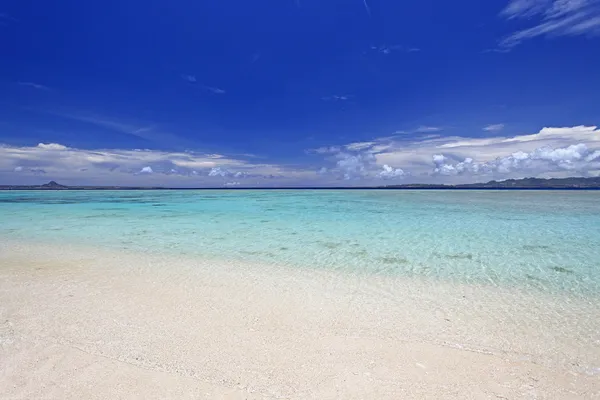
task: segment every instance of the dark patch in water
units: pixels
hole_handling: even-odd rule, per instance
[[[285,251],[290,249],[287,247],[280,247],[280,250]]]
[[[82,218],[88,219],[97,218],[106,218],[123,217],[127,216],[125,214],[113,213],[111,214],[105,214],[91,215],[87,215]]]
[[[467,253],[463,254],[451,254],[446,256],[447,258],[454,259],[465,259],[472,260],[474,255]]]
[[[162,204],[158,203],[156,204],[152,204],[153,207],[163,207],[167,206],[166,204]]]
[[[341,243],[331,242],[319,242],[320,245],[329,249],[333,249],[341,247],[342,245]]]
[[[550,246],[544,245],[524,245],[521,247],[525,250],[530,250],[528,251],[537,250],[546,250],[550,249]]]
[[[468,253],[445,254],[444,254],[434,253],[437,257],[449,259],[466,260],[471,260],[475,257],[472,254]]]
[[[271,253],[272,252],[260,251],[252,251],[242,250],[244,251],[240,251],[240,253],[249,255],[260,256],[275,257],[275,254]]]
[[[504,221],[526,221],[527,219],[528,218],[514,217],[494,217],[494,219]]]
[[[525,275],[527,279],[539,282],[543,282],[544,280],[542,279],[529,274],[527,274]]]
[[[557,272],[571,274],[575,273],[574,272],[574,271],[570,269],[558,266],[552,266],[554,267],[549,267],[553,270]]]
[[[378,260],[383,263],[386,264],[404,264],[408,263],[408,260],[404,258],[391,256],[387,256],[383,257],[379,257]]]
[[[269,220],[260,220],[260,223],[268,223],[271,221]]]

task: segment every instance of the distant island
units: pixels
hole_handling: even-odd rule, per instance
[[[40,185],[0,185],[0,190],[160,190],[227,189],[235,190],[246,189],[368,189],[413,190],[417,189],[428,190],[475,190],[479,189],[488,190],[541,190],[545,189],[582,190],[600,190],[600,177],[572,177],[570,178],[558,178],[548,179],[534,178],[512,179],[500,181],[493,180],[485,183],[461,184],[457,185],[437,184],[409,184],[365,187],[317,187],[247,188],[242,187],[234,188],[180,188],[158,187],[137,187],[115,186],[70,186],[62,185],[54,181]]]
[[[45,184],[39,185],[0,185],[0,190],[155,190],[168,189],[170,188],[154,187],[137,187],[115,186],[68,186],[60,184],[54,181],[49,181],[51,182]]]
[[[486,183],[480,183],[453,185],[410,184],[385,186],[385,188],[396,189],[593,189],[597,190],[600,189],[600,177],[571,177],[567,178],[554,178],[550,179],[534,178],[512,179],[497,181],[493,180]]]

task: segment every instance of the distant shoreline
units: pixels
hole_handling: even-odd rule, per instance
[[[401,191],[421,191],[425,190],[434,191],[600,191],[600,187],[512,187],[514,188],[464,187],[240,187],[236,188],[218,187],[188,188],[152,188],[146,187],[124,188],[113,188],[75,187],[64,189],[30,188],[6,188],[0,187],[0,191],[50,191],[54,192],[67,191],[170,191],[242,191],[275,190],[295,191],[308,190],[378,190]]]
[[[458,185],[430,184],[413,184],[378,186],[348,187],[315,187],[311,186],[301,187],[208,187],[186,188],[154,187],[97,186],[68,186],[59,184],[54,181],[41,185],[0,185],[0,190],[7,191],[26,190],[85,191],[108,190],[600,190],[600,177],[589,178],[577,177],[572,178],[550,179],[531,178],[517,179],[512,179],[501,181],[492,181],[485,183],[463,184]]]

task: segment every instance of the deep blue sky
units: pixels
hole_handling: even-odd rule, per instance
[[[403,131],[403,140],[416,140],[428,131],[447,137],[511,136],[536,133],[545,126],[562,127],[599,123],[600,51],[598,2],[554,10],[552,1],[536,0],[445,1],[341,0],[202,0],[169,2],[153,0],[85,1],[65,0],[57,2],[20,0],[0,2],[0,143],[10,146],[35,146],[42,141],[80,149],[143,149],[216,153],[247,160],[248,154],[272,164],[316,168],[321,166],[309,149],[373,140]],[[503,124],[501,129],[484,130],[485,126]],[[573,16],[574,22],[565,27],[561,22]]]

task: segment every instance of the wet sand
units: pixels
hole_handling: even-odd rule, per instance
[[[526,293],[519,290],[384,276],[371,276],[260,265],[242,265],[76,247],[59,249],[42,244],[0,242],[0,399],[335,399],[503,399],[600,399],[600,314],[594,300]]]

